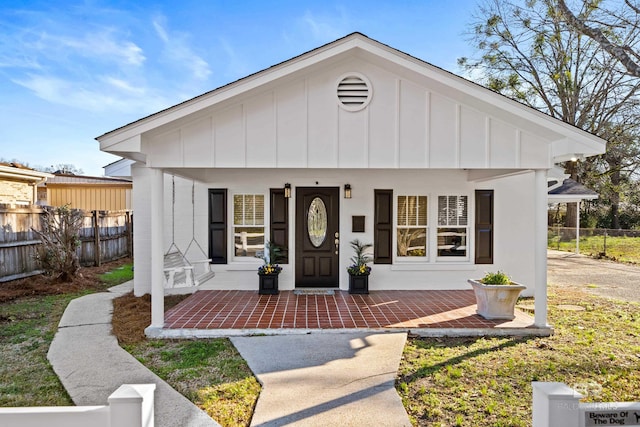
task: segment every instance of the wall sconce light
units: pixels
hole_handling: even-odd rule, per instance
[[[284,197],[286,198],[290,198],[291,196],[291,185],[290,183],[286,183],[284,186]]]
[[[344,189],[344,198],[349,199],[351,199],[352,196],[351,191],[351,185],[349,184],[345,184]]]
[[[580,161],[584,160],[584,155],[580,153],[575,153],[570,159],[571,162],[576,162],[580,160]]]

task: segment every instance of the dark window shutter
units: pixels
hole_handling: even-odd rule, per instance
[[[284,189],[279,188],[270,190],[270,241],[275,244],[283,248],[283,259],[278,262],[282,264],[288,264],[288,203],[289,199],[284,196]]]
[[[227,264],[227,189],[209,189],[209,257],[213,264]]]
[[[393,190],[374,190],[374,202],[375,206],[374,217],[374,263],[379,264],[392,264],[392,251],[393,213]]]
[[[493,264],[493,204],[494,190],[475,190],[475,264]]]

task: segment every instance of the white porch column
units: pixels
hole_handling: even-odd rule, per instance
[[[163,171],[159,169],[151,169],[151,199],[148,208],[151,213],[150,217],[151,227],[151,301],[152,305],[151,310],[151,328],[162,328],[164,325],[164,286],[163,253],[164,244],[163,237],[164,217],[163,213],[164,205],[163,196],[164,190]]]
[[[579,237],[580,239],[580,212],[581,202],[579,199],[576,203],[577,205],[576,226],[576,254],[580,254]]]
[[[547,224],[547,211],[548,195],[547,170],[535,170],[535,190],[534,241],[534,259],[535,273],[534,306],[535,310],[534,321],[534,325],[538,327],[547,327]]]

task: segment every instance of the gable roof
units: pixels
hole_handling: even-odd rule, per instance
[[[278,64],[148,116],[95,138],[100,142],[101,150],[139,160],[134,154],[142,151],[141,135],[147,132],[239,96],[245,93],[321,63],[330,64],[347,55],[357,55],[373,62],[396,64],[409,71],[427,78],[437,87],[441,87],[453,92],[457,97],[483,111],[509,116],[508,122],[516,125],[529,126],[535,125],[536,132],[553,142],[550,155],[557,161],[562,161],[577,154],[587,156],[604,152],[605,142],[600,138],[468,80],[356,32]]]

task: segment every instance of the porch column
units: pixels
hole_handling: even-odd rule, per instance
[[[547,211],[548,195],[547,170],[535,170],[535,189],[534,239],[534,251],[535,285],[534,296],[535,300],[534,305],[535,310],[534,319],[534,325],[538,327],[548,327],[547,320]]]
[[[576,203],[577,205],[576,226],[576,254],[580,254],[580,248],[579,244],[580,234],[580,212],[581,202],[579,199]]]
[[[163,211],[164,207],[163,194],[164,192],[163,171],[159,169],[151,169],[150,204],[149,208],[151,213],[150,218],[151,228],[150,232],[151,238],[151,301],[152,305],[151,310],[151,328],[162,328],[164,325],[164,290],[163,251],[164,245],[163,236],[164,216]]]

